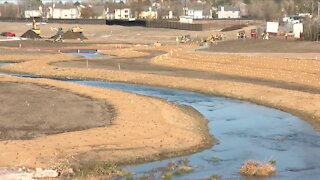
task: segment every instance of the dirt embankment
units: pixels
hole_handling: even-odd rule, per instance
[[[107,126],[92,128],[86,130],[67,132],[51,135],[36,137],[29,140],[10,140],[0,141],[0,149],[1,153],[0,166],[7,166],[47,167],[76,160],[79,161],[93,160],[98,161],[111,161],[117,163],[123,163],[152,160],[179,154],[188,153],[211,145],[212,141],[212,137],[208,134],[206,122],[201,116],[195,113],[188,113],[181,107],[164,101],[113,90],[103,89],[63,82],[45,79],[33,79],[19,78],[2,75],[0,75],[1,87],[5,86],[16,90],[8,92],[7,88],[0,90],[5,91],[3,96],[1,95],[2,108],[6,117],[14,119],[18,123],[22,123],[17,125],[11,124],[12,128],[24,127],[23,123],[36,123],[37,119],[22,118],[20,113],[27,111],[26,116],[44,115],[42,121],[52,125],[55,129],[56,123],[72,116],[78,117],[83,114],[75,114],[82,106],[85,111],[84,117],[79,118],[85,121],[82,126],[89,126],[96,121],[89,121],[90,117],[100,114],[93,111],[105,111],[110,108],[104,109],[104,103],[111,104],[115,109],[116,115],[111,125]],[[16,95],[23,90],[28,96],[28,101],[19,102],[17,98],[25,95]],[[53,111],[48,109],[48,114],[45,107],[52,106],[52,102],[56,102],[55,106],[62,105]],[[54,94],[62,94],[65,98],[62,100],[57,97],[53,97]],[[68,120],[65,124],[71,127],[73,123]],[[102,102],[102,107],[98,109],[99,103],[95,105],[96,102]],[[75,110],[70,112],[64,112],[70,109]],[[32,110],[41,112],[29,113]],[[63,112],[55,114],[59,109]],[[49,92],[43,95],[44,90]],[[51,87],[48,89],[43,89],[43,87]],[[100,118],[93,117],[98,121]],[[10,106],[13,104],[17,104],[17,106]],[[69,99],[71,102],[64,102]],[[36,102],[40,103],[38,106]]]

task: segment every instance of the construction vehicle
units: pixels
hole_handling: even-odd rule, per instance
[[[32,21],[32,29],[31,29],[35,34],[40,35],[40,31],[41,33],[40,28],[38,28],[36,22],[36,18],[34,17]]]
[[[237,36],[239,40],[240,39],[246,39],[246,34],[244,30],[240,31],[239,31]]]
[[[255,29],[251,29],[251,38],[258,38],[257,30]]]
[[[181,35],[180,42],[181,43],[186,43],[191,41],[191,35],[183,35],[182,37]]]
[[[83,31],[83,29],[81,27],[77,26],[73,27],[72,27],[71,31],[74,33],[82,33]]]

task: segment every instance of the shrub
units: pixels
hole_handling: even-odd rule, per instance
[[[269,176],[273,175],[276,171],[276,169],[274,165],[273,164],[275,163],[271,163],[271,161],[267,163],[261,163],[256,161],[250,160],[248,160],[242,165],[240,169],[240,173],[244,175],[257,176]],[[274,162],[273,160],[272,162]]]

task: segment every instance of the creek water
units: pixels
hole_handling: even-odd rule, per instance
[[[71,80],[64,80],[74,83],[105,88],[111,88],[125,91],[147,96],[158,97],[179,104],[191,106],[197,110],[207,119],[210,133],[218,140],[218,144],[206,150],[182,157],[173,158],[136,165],[126,166],[125,169],[135,174],[135,177],[144,176],[157,168],[166,166],[169,162],[187,158],[194,169],[193,173],[173,177],[173,179],[204,179],[214,175],[222,176],[222,179],[247,179],[238,173],[240,167],[244,161],[251,159],[261,161],[276,160],[277,174],[267,179],[306,179],[311,180],[320,178],[320,133],[313,130],[311,126],[304,121],[287,113],[278,110],[257,105],[242,101],[190,92],[171,89],[138,85],[97,81]],[[9,74],[16,76],[30,77],[33,78],[38,76],[18,74]],[[155,179],[159,179],[160,174],[154,173]]]
[[[320,133],[314,131],[310,125],[296,117],[281,111],[253,104],[247,102],[183,91],[178,90],[121,83],[115,83],[96,81],[80,81],[74,80],[71,82],[87,85],[122,90],[142,95],[157,97],[176,103],[191,106],[200,112],[209,122],[209,132],[220,142],[209,149],[191,155],[125,167],[127,170],[135,173],[137,177],[148,173],[157,168],[165,166],[170,162],[185,158],[189,160],[191,166],[195,168],[192,173],[181,176],[174,177],[174,179],[204,179],[214,175],[220,175],[224,179],[239,179],[244,178],[238,172],[243,162],[251,159],[261,161],[276,160],[277,173],[270,178],[275,179],[320,179]]]

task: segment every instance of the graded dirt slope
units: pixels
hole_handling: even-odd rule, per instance
[[[113,107],[105,101],[94,100],[90,98],[74,94],[65,90],[58,89],[51,86],[43,86],[27,83],[26,84],[7,82],[0,82],[0,101],[2,104],[0,110],[0,140],[29,139],[41,136],[66,132],[83,130],[95,127],[100,127],[110,125],[114,116]]]
[[[0,74],[1,90],[4,94],[1,98],[1,107],[5,111],[0,115],[16,120],[10,124],[8,119],[1,119],[1,122],[8,123],[9,128],[23,129],[25,127],[23,123],[31,125],[39,122],[40,127],[44,124],[48,124],[48,131],[56,127],[67,126],[71,127],[88,126],[95,124],[99,124],[101,105],[95,103],[99,102],[112,104],[115,110],[116,115],[111,125],[78,131],[73,131],[37,137],[29,140],[0,140],[0,148],[1,154],[0,167],[16,166],[39,167],[54,167],[66,163],[88,161],[110,161],[116,163],[129,163],[144,160],[151,160],[193,152],[212,145],[212,139],[207,130],[207,123],[202,116],[192,109],[178,106],[161,100],[113,90],[97,88],[59,81],[44,79],[18,78]],[[58,104],[56,111],[51,112],[46,108],[53,107],[52,101]],[[26,103],[24,95],[13,96],[23,90],[29,99]],[[61,94],[62,98],[71,102],[59,102],[60,98],[54,95]],[[79,118],[78,123],[67,118],[72,116]],[[43,115],[39,121],[36,115]],[[22,103],[17,100],[20,96]],[[48,90],[48,94],[41,94]],[[55,123],[62,121],[60,125]],[[43,87],[50,87],[49,90]]]

